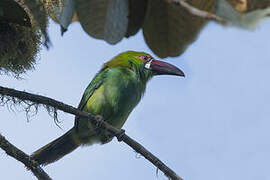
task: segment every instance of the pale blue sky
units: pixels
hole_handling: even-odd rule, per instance
[[[270,110],[270,88],[269,84],[270,70],[270,44],[269,37],[270,21],[267,21],[253,32],[244,31],[233,28],[225,28],[211,23],[205,28],[196,42],[181,57],[164,59],[184,70],[186,78],[167,76],[155,77],[148,85],[145,96],[129,117],[124,127],[128,135],[140,142],[186,180],[237,180],[241,179],[250,180],[269,180],[270,144]],[[52,23],[49,30],[53,46],[49,51],[42,50],[38,64],[35,71],[26,73],[23,80],[19,81],[7,76],[0,76],[1,85],[51,97],[77,107],[85,88],[104,62],[121,52],[128,50],[146,51],[152,54],[144,42],[141,32],[129,39],[125,39],[115,46],[109,45],[102,41],[91,38],[84,32],[78,23],[72,24],[64,37],[60,36],[59,27]],[[44,168],[52,178],[57,180],[92,179],[127,179],[132,180],[145,179],[168,179],[160,172],[158,178],[155,174],[155,167],[143,158],[137,159],[133,150],[123,143],[114,140],[110,143],[102,146],[98,145],[87,147],[79,148],[62,159]],[[28,122],[23,112],[14,113],[1,106],[2,124],[0,128],[0,133],[10,141],[25,152],[29,154],[61,135],[73,126],[73,116],[61,113],[59,117],[63,131],[54,124],[53,120],[43,109]],[[25,167],[7,155],[0,149],[0,165],[1,179],[17,180],[36,179]]]

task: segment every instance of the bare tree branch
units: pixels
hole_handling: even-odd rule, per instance
[[[19,99],[23,102],[31,101],[32,102],[45,105],[47,107],[51,107],[55,109],[58,109],[67,113],[82,117],[83,118],[88,118],[91,122],[95,124],[100,128],[104,129],[109,132],[112,136],[113,137],[114,136],[118,138],[118,141],[122,141],[124,142],[134,149],[134,150],[142,155],[154,165],[159,169],[169,178],[173,180],[182,180],[182,178],[178,176],[175,172],[168,167],[160,160],[145,148],[137,142],[128,136],[124,133],[125,131],[121,129],[121,130],[115,128],[109,124],[104,121],[101,116],[95,116],[89,113],[82,111],[79,110],[71,106],[47,97],[33,94],[4,87],[0,86],[0,93],[2,96],[2,102],[5,97],[11,97]]]
[[[168,3],[175,3],[185,8],[190,14],[204,18],[209,20],[213,20],[218,22],[222,24],[227,24],[227,21],[224,19],[212,13],[205,11],[199,9],[193,6],[192,6],[189,4],[184,0],[167,0]]]
[[[46,172],[40,167],[36,161],[32,160],[31,160],[30,156],[25,153],[10,143],[5,139],[5,137],[0,134],[0,147],[10,156],[23,163],[26,167],[30,169],[37,178],[37,179],[42,180],[52,180]]]

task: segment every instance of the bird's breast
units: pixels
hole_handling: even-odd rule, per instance
[[[135,107],[139,102],[144,91],[145,86],[143,86],[134,73],[130,72],[126,73],[126,72],[113,71],[108,74],[106,79],[103,83],[93,94],[89,99],[85,106],[84,111],[86,111],[96,115],[101,115],[104,117],[105,121],[118,128],[122,127],[128,116]]]
[[[144,92],[145,86],[138,79],[135,73],[128,71],[123,71],[116,69],[109,72],[106,79],[94,92],[88,100],[83,109],[85,111],[91,113],[95,115],[101,115],[106,122],[117,128],[121,128],[124,124],[126,120],[131,112],[139,102]],[[105,143],[111,140],[111,138],[108,138],[105,134],[101,133],[96,134],[97,132],[94,125],[86,119],[80,119],[78,125],[78,133],[80,141],[86,144],[91,144],[95,142],[100,142]]]
[[[116,80],[110,81],[106,84],[105,83],[104,92],[104,98],[106,101],[110,106],[112,110],[110,116],[109,118],[108,116],[108,123],[109,123],[118,128],[121,128],[126,120],[128,116],[135,107],[139,102],[144,91],[144,90],[141,86],[140,82],[134,77],[126,77],[124,76],[120,77],[118,76]]]

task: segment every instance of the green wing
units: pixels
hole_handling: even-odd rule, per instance
[[[79,110],[83,110],[84,107],[87,102],[92,95],[95,91],[95,90],[99,88],[102,83],[103,83],[106,77],[108,70],[109,69],[104,69],[100,71],[94,78],[85,90],[82,98],[79,104],[78,108]]]
[[[90,83],[86,89],[85,90],[82,98],[79,104],[78,109],[83,111],[84,107],[89,99],[95,91],[97,89],[100,87],[106,78],[106,77],[108,70],[109,69],[102,69],[94,78]],[[74,125],[76,130],[77,130],[79,121],[78,117],[75,117],[75,125]]]

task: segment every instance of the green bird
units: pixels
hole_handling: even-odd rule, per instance
[[[104,121],[119,129],[122,127],[131,112],[139,102],[144,94],[147,82],[154,76],[159,75],[169,75],[184,76],[184,73],[176,67],[168,63],[156,60],[148,54],[143,52],[128,51],[118,55],[104,64],[102,68],[96,75],[86,89],[77,109],[88,112],[94,115],[101,115],[104,119]],[[95,143],[99,143],[104,144],[110,142],[112,139],[105,131],[98,128],[88,120],[80,117],[75,117],[75,126],[62,136],[33,153],[31,157],[41,165],[46,165],[55,161],[61,158],[65,155],[71,152],[81,145],[91,145]]]

